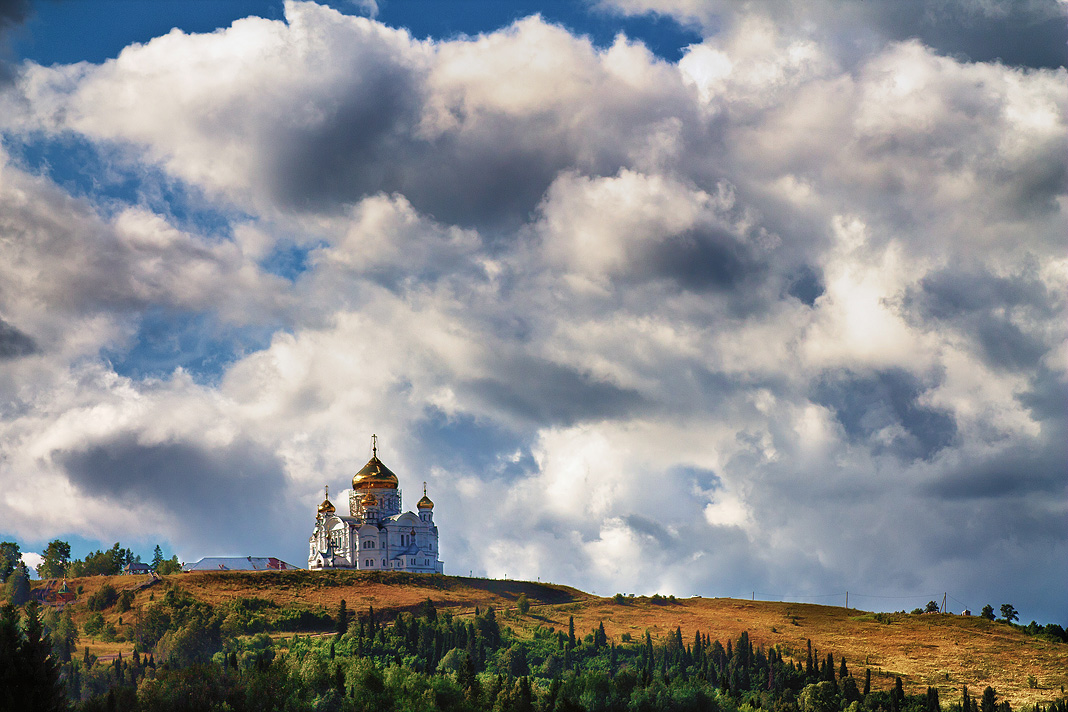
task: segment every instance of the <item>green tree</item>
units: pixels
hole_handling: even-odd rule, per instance
[[[521,615],[525,615],[529,612],[530,604],[528,599],[525,593],[521,593],[516,602],[517,607],[518,611]]]
[[[996,712],[997,708],[996,696],[996,692],[991,686],[987,686],[983,693],[980,704],[980,712]]]
[[[335,622],[336,624],[335,628],[337,636],[339,637],[347,633],[349,620],[346,600],[342,599],[339,606]]]
[[[1001,615],[1003,620],[1010,623],[1015,620],[1018,620],[1018,613],[1011,604],[1006,603],[1001,605],[1000,609]]]
[[[70,544],[57,539],[49,543],[42,555],[44,560],[37,566],[36,571],[41,578],[59,578],[65,576],[67,572],[67,567],[70,561]]]
[[[9,602],[15,606],[20,606],[26,603],[30,598],[29,573],[24,563],[21,560],[16,564],[14,572],[9,576],[7,583],[7,594]]]
[[[17,564],[21,559],[21,554],[19,545],[14,542],[2,542],[0,545],[0,583],[6,583],[7,579],[14,571]]]
[[[17,708],[45,712],[68,709],[64,688],[60,681],[58,665],[52,656],[52,643],[42,624],[36,601],[31,601],[27,607],[23,630],[23,638],[19,650],[24,674],[23,687],[24,693],[23,704]]]
[[[152,560],[150,565],[151,571],[158,571],[160,564],[164,563],[164,559],[161,548],[158,544],[155,547]]]
[[[989,620],[994,620],[995,618],[994,611],[991,605],[987,604],[983,608],[980,614],[982,618]]]
[[[927,603],[925,609],[925,613],[934,613],[939,611],[940,607],[937,602],[932,600]]]
[[[180,573],[182,569],[176,554],[171,559],[162,561],[156,568],[156,573],[160,575],[166,575]]]
[[[16,609],[11,603],[0,608],[0,710],[16,710],[15,693],[23,678],[21,667],[22,662],[19,651],[20,644],[19,617]]]
[[[804,687],[799,698],[799,706],[802,712],[838,712],[840,707],[837,689],[834,683],[827,681],[821,681]]]

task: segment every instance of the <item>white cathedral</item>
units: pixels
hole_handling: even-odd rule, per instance
[[[443,573],[443,562],[438,559],[438,529],[433,520],[433,503],[426,495],[425,482],[423,496],[416,505],[418,512],[403,512],[398,479],[377,457],[377,437],[372,435],[372,458],[352,479],[348,515],[339,515],[329,500],[329,491],[318,508],[314,532],[309,541],[308,569],[343,569],[399,571],[423,573]]]

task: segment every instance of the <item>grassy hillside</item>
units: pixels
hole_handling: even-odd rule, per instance
[[[205,572],[168,576],[161,582],[137,590],[132,610],[120,615],[114,606],[103,613],[124,638],[138,609],[175,583],[200,600],[216,606],[251,598],[270,621],[295,612],[308,612],[309,632],[324,625],[313,620],[334,614],[343,598],[351,611],[363,612],[370,606],[386,617],[415,609],[428,598],[455,615],[469,615],[477,607],[493,607],[501,612],[501,622],[523,635],[540,626],[565,630],[572,615],[580,637],[602,622],[609,637],[619,642],[625,633],[637,639],[647,628],[655,639],[680,626],[687,642],[697,629],[725,643],[747,630],[755,645],[776,646],[786,655],[804,661],[808,639],[822,657],[831,652],[837,661],[844,657],[855,676],[870,668],[876,690],[892,686],[895,674],[902,677],[908,692],[921,692],[928,686],[938,687],[943,704],[958,700],[961,685],[966,684],[976,695],[989,684],[1015,708],[1061,697],[1068,682],[1068,646],[1029,636],[1005,624],[950,615],[871,614],[852,609],[794,603],[756,602],[734,599],[626,599],[623,604],[564,586],[530,582],[388,573],[286,571],[282,572]],[[88,615],[84,600],[107,581],[119,591],[148,584],[148,576],[74,578],[67,583],[80,594],[71,609],[79,627]],[[131,651],[132,644],[123,640],[107,643],[83,636],[79,645],[102,655]],[[532,605],[527,615],[519,615],[513,607],[522,593]],[[1028,687],[1028,676],[1038,678],[1038,689]]]

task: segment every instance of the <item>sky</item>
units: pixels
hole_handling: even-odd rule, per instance
[[[447,574],[550,580],[594,592],[794,599],[886,611],[915,608],[946,593],[951,611],[1012,603],[1025,621],[1068,623],[1068,72],[1065,68],[1068,6],[1059,0],[691,0],[218,2],[0,0],[0,539],[18,541],[31,560],[54,537],[70,541],[76,557],[118,541],[148,558],[156,544],[185,562],[212,555],[275,556],[303,567],[324,484],[337,504],[378,438],[380,458],[397,474],[409,509],[428,486]]]

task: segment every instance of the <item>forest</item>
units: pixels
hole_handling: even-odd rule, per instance
[[[438,611],[429,598],[418,610],[387,616],[370,609],[353,613],[343,601],[334,615],[299,621],[273,610],[270,601],[244,596],[215,606],[196,599],[171,582],[145,605],[126,610],[135,652],[100,662],[86,648],[78,655],[79,632],[68,611],[42,610],[31,600],[21,611],[9,603],[0,609],[0,710],[144,710],[295,711],[492,710],[502,712],[703,710],[715,712],[1012,712],[991,687],[974,693],[963,687],[958,698],[944,701],[933,687],[920,695],[905,694],[900,677],[886,690],[872,689],[872,672],[815,649],[784,652],[753,645],[747,633],[723,643],[708,631],[675,631],[656,640],[649,634],[609,639],[602,624],[589,631],[575,631],[573,617],[567,630],[537,624],[532,635],[519,636],[508,626],[506,616],[527,615],[530,605],[521,597],[515,610],[501,616],[491,607],[464,616]],[[319,629],[315,633],[279,634],[286,622]],[[1068,712],[1064,700],[1036,706],[1033,712]],[[122,606],[117,599],[97,602],[101,606]]]

